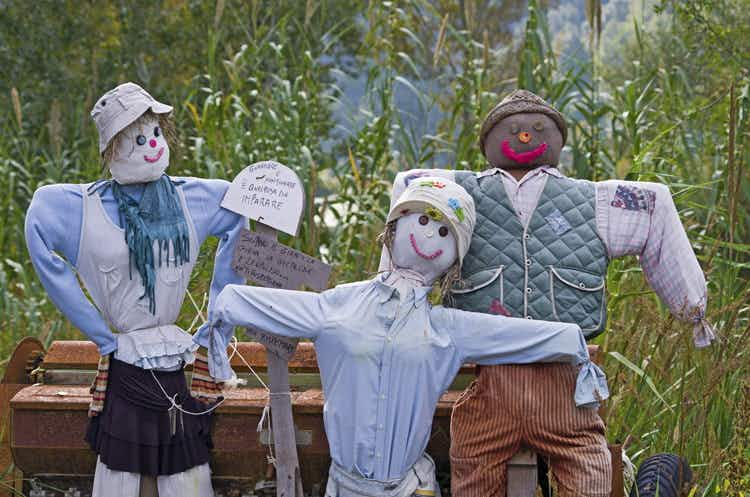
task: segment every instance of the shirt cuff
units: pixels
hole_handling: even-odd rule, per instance
[[[218,321],[208,329],[208,366],[210,376],[217,381],[228,381],[234,379],[235,375],[231,367],[227,352],[228,340],[234,327],[230,326],[226,329],[227,325],[222,325],[221,321]]]
[[[702,317],[694,323],[693,334],[694,343],[697,348],[703,348],[709,346],[716,339],[715,328],[703,317]]]
[[[118,347],[117,341],[114,336],[112,341],[104,345],[98,346],[100,355],[105,356],[110,354],[116,351]]]
[[[595,364],[589,360],[583,363],[580,368],[576,382],[575,397],[576,406],[586,408],[599,408],[599,402],[609,398],[609,391],[605,373]]]
[[[204,323],[193,335],[193,342],[197,344],[201,347],[208,348],[209,342],[209,337],[208,335],[210,330],[208,323]]]

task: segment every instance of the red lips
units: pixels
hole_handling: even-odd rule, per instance
[[[533,161],[547,151],[547,144],[543,143],[533,150],[526,152],[517,152],[512,149],[508,141],[509,140],[504,140],[501,145],[501,150],[504,155],[514,161],[523,164],[525,164]]]
[[[144,160],[145,160],[150,163],[154,163],[158,161],[162,156],[164,151],[164,147],[163,147],[161,148],[160,148],[156,155],[157,156],[150,157],[146,155],[144,155]]]
[[[424,254],[418,247],[414,235],[410,233],[410,238],[411,244],[415,252],[421,257],[428,260],[432,260],[442,255],[443,251],[442,249],[438,249],[438,250],[431,254]]]

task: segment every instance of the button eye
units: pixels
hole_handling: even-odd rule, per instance
[[[449,231],[447,227],[445,226],[441,226],[438,231],[440,237],[443,237],[447,236]]]
[[[517,134],[518,133],[520,129],[518,124],[516,123],[512,123],[510,128],[510,132],[513,134]]]
[[[534,130],[539,131],[543,131],[544,127],[544,125],[542,121],[535,121],[532,126]]]
[[[429,217],[426,215],[421,215],[418,220],[421,225],[427,225],[429,221]]]
[[[145,144],[146,142],[146,137],[143,135],[138,134],[136,138],[136,143],[141,146]]]
[[[155,126],[153,133],[155,137],[159,137],[161,133],[160,127],[159,129],[158,125],[156,128]]]

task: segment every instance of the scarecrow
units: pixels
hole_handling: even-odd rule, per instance
[[[564,117],[540,97],[526,90],[515,90],[490,111],[480,130],[480,147],[491,168],[480,173],[442,170],[413,170],[397,174],[392,199],[423,175],[437,176],[456,181],[468,191],[477,206],[477,225],[462,267],[460,282],[453,289],[452,306],[464,310],[524,318],[577,323],[588,340],[604,331],[606,323],[605,280],[610,259],[636,253],[648,282],[676,316],[694,323],[694,341],[698,347],[709,345],[715,334],[705,319],[706,284],[667,187],[656,183],[617,181],[592,182],[565,177],[556,167],[568,133]],[[556,478],[559,496],[605,497],[610,495],[612,469],[602,421],[594,409],[579,409],[566,400],[575,387],[576,373],[570,364],[494,365],[481,361],[477,378],[453,409],[451,431],[452,496],[461,497],[505,496],[506,463],[523,445],[544,456]]]
[[[213,495],[208,464],[210,447],[210,402],[219,396],[221,386],[208,376],[205,350],[198,347],[207,344],[207,328],[200,329],[194,338],[175,325],[201,244],[209,236],[220,237],[209,299],[209,310],[217,293],[227,284],[243,281],[230,268],[233,246],[247,220],[219,206],[229,182],[191,178],[173,178],[166,175],[174,132],[169,116],[173,108],[157,101],[137,84],[125,83],[106,93],[96,103],[91,113],[99,132],[99,150],[113,179],[89,184],[54,184],[37,189],[27,213],[25,232],[31,260],[52,301],[70,321],[97,345],[101,358],[97,377],[92,387],[93,396],[86,439],[98,455],[94,480],[93,497],[147,495],[204,497]],[[182,366],[195,361],[192,395],[187,386]],[[86,298],[78,277],[91,298]]]
[[[471,197],[458,184],[439,178],[421,178],[409,186],[390,211],[383,239],[391,253],[392,266],[374,279],[338,286],[321,294],[229,284],[218,297],[209,320],[215,334],[231,335],[234,326],[247,326],[284,336],[314,340],[325,395],[324,422],[332,460],[326,492],[327,497],[379,496],[401,497],[439,495],[433,462],[425,452],[437,403],[465,361],[483,360],[495,364],[559,361],[578,368],[576,389],[564,400],[572,405],[593,405],[609,395],[604,375],[589,359],[587,347],[578,325],[528,320],[460,311],[430,304],[428,296],[435,282],[445,291],[456,279],[468,247],[475,222],[475,208]],[[224,346],[209,349],[209,366],[215,379],[231,378],[232,373]]]

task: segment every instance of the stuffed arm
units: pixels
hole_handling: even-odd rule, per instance
[[[214,261],[213,274],[209,291],[208,308],[208,317],[210,321],[217,295],[226,285],[244,283],[244,278],[233,270],[231,264],[235,246],[240,237],[242,229],[247,227],[247,219],[240,215],[221,207],[221,203],[230,183],[223,180],[210,180],[191,178],[184,178],[183,190],[201,245],[208,236],[216,236],[219,240]],[[209,335],[208,323],[204,323],[195,334],[193,339],[200,347],[208,347]],[[228,335],[226,342],[232,337]]]
[[[83,213],[82,192],[80,185],[60,185],[44,186],[36,191],[26,214],[25,227],[25,237],[30,257],[41,282],[53,303],[74,325],[96,344],[102,357],[117,350],[116,338],[99,312],[86,297],[77,279],[73,268],[76,266]]]
[[[599,401],[608,398],[609,394],[605,373],[591,361],[585,340],[578,325],[568,323],[544,321],[516,318],[437,307],[430,312],[438,314],[432,322],[447,323],[446,331],[452,337],[462,362],[478,362],[485,365],[510,364],[526,364],[544,362],[554,362],[569,363],[580,367],[576,385],[575,396],[576,405],[580,407],[597,407]]]
[[[709,346],[715,337],[714,329],[705,318],[707,291],[705,278],[680,219],[668,187],[655,183],[616,181],[597,182],[597,224],[611,257],[633,254],[638,255],[647,281],[661,299],[678,318],[694,323],[693,335],[695,346],[700,347]]]
[[[321,296],[317,293],[256,287],[240,285],[227,285],[218,296],[211,316],[209,337],[208,362],[211,376],[217,379],[224,380],[233,377],[226,351],[228,344],[224,337],[231,336],[234,326],[249,327],[270,333],[292,338],[301,338],[316,339],[322,327],[322,321],[325,314],[321,304]]]
[[[217,294],[228,284],[245,282],[243,278],[234,271],[231,266],[234,249],[242,228],[247,227],[247,219],[220,206],[230,182],[222,180],[212,180],[192,178],[182,178],[182,187],[201,245],[209,235],[219,238],[214,261],[214,269],[209,290],[208,313],[210,318]],[[209,372],[208,358],[209,328],[205,322],[195,334],[192,340],[200,346],[196,352],[190,388],[192,396],[204,402],[214,402],[221,397],[223,383],[212,378]],[[228,343],[232,335],[223,337],[223,342]]]

